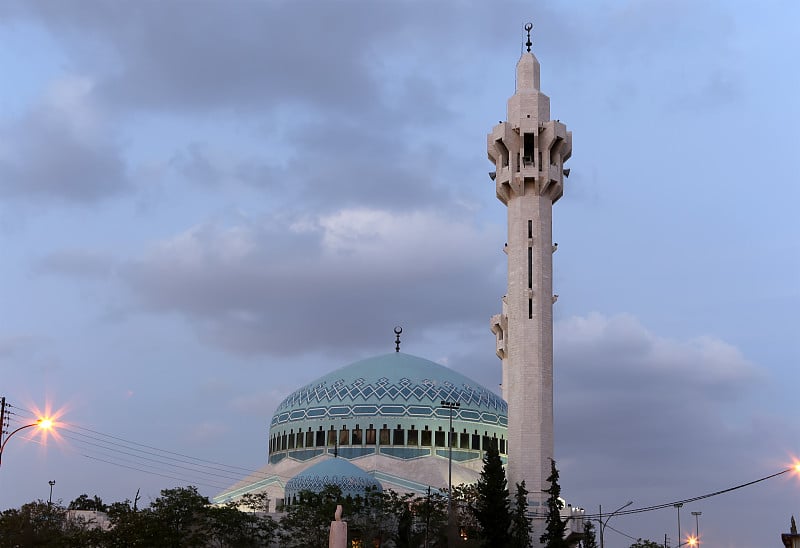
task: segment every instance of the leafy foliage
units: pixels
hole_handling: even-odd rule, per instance
[[[0,513],[0,547],[33,546],[57,546],[63,535],[62,531],[66,520],[66,512],[64,508],[56,504],[50,504],[41,500],[22,505],[19,509],[10,509]]]
[[[630,548],[662,548],[662,545],[656,542],[649,540],[644,540],[639,538],[636,542],[630,545]]]
[[[545,492],[549,495],[547,503],[546,529],[540,538],[540,542],[545,544],[546,548],[568,548],[568,544],[564,538],[566,527],[566,520],[562,520],[560,514],[561,507],[560,494],[559,475],[555,461],[551,458],[551,472],[547,479],[551,486]]]
[[[342,500],[341,491],[337,486],[327,485],[320,494],[309,491],[300,491],[297,501],[286,507],[286,514],[280,521],[280,534],[281,546],[291,547],[326,548],[328,544],[329,526],[334,517],[337,503],[342,503],[345,515],[351,514],[350,504]]]
[[[68,505],[68,510],[84,510],[105,512],[108,508],[99,497],[95,495],[92,499],[86,494],[82,494],[74,500]]]
[[[510,536],[511,517],[509,501],[509,495],[505,473],[496,443],[492,443],[487,449],[483,461],[483,468],[477,486],[477,501],[473,511],[481,530],[480,537],[482,541],[482,545],[488,548],[500,546],[509,546]]]

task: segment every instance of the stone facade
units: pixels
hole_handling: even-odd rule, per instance
[[[572,153],[572,136],[563,123],[551,120],[549,98],[539,90],[540,74],[539,62],[531,52],[524,52],[516,67],[516,91],[508,101],[506,121],[499,122],[487,137],[488,158],[496,167],[491,175],[495,182],[497,197],[508,209],[508,239],[505,249],[508,259],[508,293],[502,298],[502,313],[492,317],[491,328],[496,338],[496,352],[502,363],[502,394],[508,405],[508,458],[507,475],[510,489],[524,479],[530,493],[529,504],[534,515],[541,516],[545,511],[547,480],[553,455],[553,305],[557,298],[553,293],[552,256],[556,249],[552,239],[552,206],[563,194],[564,163]]]

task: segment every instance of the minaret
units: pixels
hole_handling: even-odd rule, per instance
[[[531,51],[530,31],[533,25],[527,24],[528,38],[527,47],[516,66],[516,91],[507,104],[507,121],[499,122],[487,137],[488,159],[495,164],[495,172],[489,175],[495,180],[497,197],[508,209],[508,239],[505,249],[508,259],[508,293],[502,298],[502,313],[492,317],[491,328],[496,337],[496,351],[502,362],[502,394],[508,405],[508,464],[506,469],[510,492],[525,479],[529,495],[529,510],[538,517],[545,514],[547,481],[554,452],[553,431],[553,306],[558,296],[553,294],[552,257],[556,247],[552,240],[552,205],[563,195],[564,162],[571,156],[572,144],[571,134],[561,122],[550,120],[550,100],[540,90],[540,64]],[[534,521],[536,538],[544,528]]]

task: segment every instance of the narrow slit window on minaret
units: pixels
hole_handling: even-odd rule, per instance
[[[532,319],[533,317],[533,306],[532,299],[529,299],[529,319]]]
[[[528,220],[528,237],[529,239],[533,237],[532,224],[532,220]]]
[[[528,246],[528,288],[532,290],[532,247]]]

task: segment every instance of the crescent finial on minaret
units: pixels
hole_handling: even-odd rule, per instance
[[[524,25],[524,29],[527,33],[527,41],[525,44],[527,48],[527,52],[531,52],[532,41],[531,40],[531,31],[533,27],[532,23],[529,22]]]

